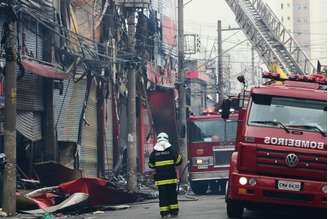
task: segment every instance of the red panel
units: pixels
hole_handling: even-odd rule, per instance
[[[186,73],[186,78],[189,79],[197,79],[202,81],[207,82],[209,81],[209,77],[206,75],[198,71],[191,71]]]
[[[161,132],[165,132],[169,135],[170,143],[175,146],[179,145],[178,144],[177,127],[176,117],[175,98],[174,89],[163,88],[159,88],[156,90],[150,92],[149,96],[149,100],[151,107],[152,114],[155,126],[155,130],[157,133]]]

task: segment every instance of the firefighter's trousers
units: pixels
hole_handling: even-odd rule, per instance
[[[178,215],[179,208],[178,204],[176,186],[177,188],[177,184],[175,183],[173,184],[160,185],[158,186],[159,194],[159,198],[160,214],[163,216],[165,216],[169,214],[174,215]]]

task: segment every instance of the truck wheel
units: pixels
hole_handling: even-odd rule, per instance
[[[227,204],[228,200],[228,195],[229,185],[229,181],[226,182],[225,193],[225,201]]]
[[[197,195],[201,195],[206,194],[208,187],[208,183],[206,182],[191,182],[190,185],[193,192]]]
[[[227,216],[230,218],[242,218],[244,209],[242,205],[237,202],[236,202],[229,200],[228,202],[227,200],[226,206]]]

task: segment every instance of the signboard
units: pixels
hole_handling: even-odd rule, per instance
[[[160,17],[163,35],[162,36],[163,45],[165,49],[166,50],[170,50],[174,49],[177,45],[177,33],[178,13],[177,9],[178,5],[176,0],[153,0],[152,3],[152,7],[153,7],[155,11],[157,11]]]
[[[148,7],[150,3],[150,0],[115,0],[115,3],[118,5],[126,7],[143,8]]]
[[[163,7],[162,16],[163,38],[163,43],[173,47],[177,46],[177,24],[178,18],[177,9],[178,7],[177,2],[179,1],[173,0],[165,0],[167,1],[162,1],[162,9]]]

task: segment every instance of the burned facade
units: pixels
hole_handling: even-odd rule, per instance
[[[17,52],[18,56],[17,73],[17,167],[23,177],[38,177],[34,170],[36,165],[50,161],[54,161],[73,169],[81,169],[84,176],[101,177],[108,178],[115,174],[123,173],[126,162],[127,132],[127,63],[133,59],[127,49],[128,41],[124,10],[113,1],[100,1],[92,7],[87,1],[77,0],[67,1],[39,0],[18,1],[15,10],[17,17]],[[176,13],[176,5],[173,0],[169,5],[163,5],[163,1],[156,1],[146,10],[139,10],[137,14],[136,36],[137,100],[138,160],[139,172],[144,174],[148,151],[152,148],[155,133],[162,130],[165,124],[158,123],[157,112],[153,112],[151,108],[157,109],[156,102],[164,89],[168,89],[170,108],[168,112],[172,120],[173,131],[172,136],[176,140],[175,102],[176,95],[175,84],[177,63],[176,52],[176,14],[172,15],[166,13],[173,8]],[[1,67],[0,106],[4,107],[3,83],[5,60],[3,51],[0,58]],[[0,28],[3,29],[6,19],[4,1],[1,5]],[[1,31],[0,37],[4,38],[5,31]],[[1,149],[4,141],[0,141]],[[3,119],[0,124],[3,126]]]

